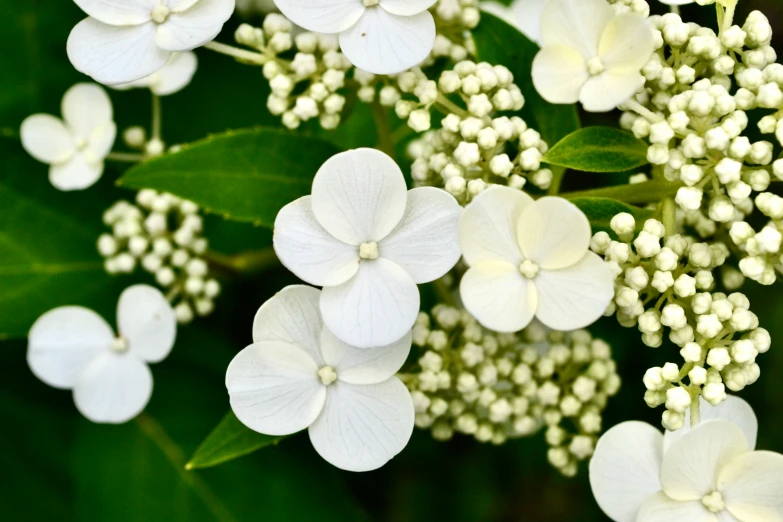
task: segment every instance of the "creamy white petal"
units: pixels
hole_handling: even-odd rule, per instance
[[[749,451],[747,440],[741,430],[729,421],[713,420],[699,424],[671,446],[665,454],[661,470],[661,481],[664,492],[670,497],[677,500],[699,500],[716,490],[718,475],[722,468],[738,456]]]
[[[587,252],[582,260],[575,265],[557,270],[540,270],[535,280],[535,285],[538,292],[538,307],[535,315],[541,322],[553,329],[567,331],[585,327],[591,324],[601,317],[614,296],[614,278],[605,261],[593,252]]]
[[[114,336],[112,329],[105,320],[96,313],[86,308],[74,306],[67,306],[54,309],[39,317],[33,325],[29,334],[27,361],[33,373],[46,384],[58,388],[71,388],[75,384],[77,375],[90,361],[100,354],[110,349]]]
[[[700,500],[684,501],[679,501],[671,499],[662,492],[659,492],[648,498],[644,503],[636,521],[639,522],[717,522],[716,516],[706,509]]]
[[[380,0],[380,6],[388,12],[394,14],[404,16],[409,16],[417,14],[427,10],[435,4],[438,0]]]
[[[340,153],[332,157],[323,164],[315,176],[312,189],[312,209],[318,222],[334,237],[347,244],[358,246],[362,243],[382,240],[397,226],[406,211],[407,189],[403,175],[398,165],[387,155],[375,149],[361,148]]]
[[[189,52],[173,53],[171,58],[163,68],[149,77],[150,88],[153,93],[159,96],[166,96],[178,92],[187,86],[191,81],[197,69],[198,63],[196,53]]]
[[[724,509],[724,510],[719,512],[715,514],[717,522],[743,522],[732,515],[729,511]]]
[[[744,399],[730,394],[727,399],[718,406],[713,406],[700,396],[700,422],[712,420],[726,420],[738,426],[745,434],[750,450],[755,449],[758,429],[758,421],[752,408]],[[685,411],[685,427],[674,432],[666,431],[664,437],[664,451],[667,451],[672,444],[690,431],[690,408]]]
[[[76,151],[73,138],[61,120],[46,114],[35,114],[25,119],[21,125],[20,134],[22,144],[26,151],[37,160],[47,164],[51,164],[67,162]]]
[[[120,335],[128,341],[130,352],[143,360],[154,363],[163,360],[170,352],[174,345],[177,325],[175,313],[165,296],[155,287],[138,284],[124,290],[119,299],[117,314],[118,328]]]
[[[401,16],[377,9],[367,9],[357,23],[340,34],[339,38],[342,51],[351,63],[360,68],[371,73],[384,75],[400,73],[421,63],[432,51],[436,35],[434,19],[429,10],[410,16]]]
[[[184,11],[170,14],[164,23],[160,24],[157,28],[155,40],[159,48],[171,51],[188,51],[212,41],[220,32],[225,22],[229,19],[235,8],[235,0],[199,0],[196,4]]]
[[[541,19],[541,37],[544,47],[552,45],[565,45],[571,47],[580,52],[585,59],[589,59],[597,55],[600,40],[605,28],[615,15],[612,6],[605,0],[549,0],[544,7]]]
[[[362,2],[354,0],[274,0],[277,6],[284,15],[296,24],[310,31],[330,34],[342,32],[355,24],[366,10]]]
[[[97,423],[108,423],[117,424],[126,422],[137,416],[146,406],[152,394],[153,382],[151,373],[145,362],[131,354],[118,354],[107,352],[92,360],[79,374],[73,388],[74,401],[78,410],[88,419]]]
[[[64,95],[61,106],[64,121],[73,134],[85,140],[89,139],[95,130],[104,128],[113,121],[113,110],[111,101],[104,89],[94,83],[81,83],[73,86]]]
[[[284,288],[261,306],[255,316],[253,326],[253,342],[280,342],[292,344],[305,351],[320,366],[325,365],[320,348],[320,339],[323,326],[319,308],[320,291],[315,288],[303,285],[292,285]]]
[[[718,481],[718,487],[723,497],[727,510],[742,521],[783,522],[783,455],[768,451],[747,452],[732,460],[721,470]]]
[[[226,386],[228,390],[232,409],[241,422],[255,431],[270,435],[285,435],[297,432],[310,426],[323,410],[327,389],[320,381],[318,375],[319,366],[305,351],[291,344],[280,342],[262,342],[250,345],[235,356],[228,368],[226,376]]]
[[[518,241],[524,257],[532,261],[541,269],[552,270],[573,266],[583,258],[588,250],[592,235],[589,221],[583,212],[573,204],[562,198],[554,197],[543,197],[524,210],[516,228]]]
[[[644,78],[638,70],[623,71],[618,69],[604,72],[587,80],[580,92],[579,100],[587,112],[605,112],[613,110],[621,104],[629,100],[644,84]]]
[[[396,263],[408,272],[417,284],[427,283],[445,275],[449,270],[455,266],[461,255],[458,232],[461,208],[453,196],[442,190],[432,187],[420,187],[408,192],[407,205],[404,216],[397,226],[379,245],[379,255]]]
[[[516,266],[506,262],[489,260],[477,263],[464,274],[460,284],[460,295],[466,309],[485,327],[498,332],[516,332],[526,327],[534,317],[538,303],[538,299],[535,287],[530,280],[523,277]]]
[[[398,265],[383,258],[361,263],[356,276],[340,286],[324,288],[321,294],[320,309],[326,327],[345,343],[361,348],[368,348],[389,345],[399,340],[411,329],[419,312],[420,300],[418,288],[407,272]]]
[[[394,377],[378,384],[366,385],[356,385],[338,381],[328,388],[327,400],[323,412],[310,427],[309,434],[313,446],[323,458],[338,468],[350,471],[369,471],[379,468],[404,449],[412,434],[414,423],[414,408],[409,392],[399,379]]]
[[[516,227],[523,210],[533,203],[533,199],[523,191],[494,185],[480,194],[466,207],[461,216],[459,227],[459,237],[460,247],[466,263],[471,265],[488,260],[502,260],[517,266],[521,263],[522,257],[516,237]]]
[[[78,152],[68,162],[51,165],[49,173],[49,180],[54,187],[62,191],[81,190],[88,188],[98,181],[103,173],[104,165],[102,161],[98,162],[92,162],[84,153]]]
[[[614,522],[634,522],[643,503],[649,496],[661,490],[659,476],[663,453],[663,435],[659,430],[644,422],[628,421],[612,427],[599,440],[589,466],[589,477],[593,495],[601,508]]]
[[[531,74],[534,86],[543,99],[551,103],[562,104],[569,104],[576,103],[579,99],[581,89],[589,78],[586,61],[578,51],[566,45],[553,45],[542,48],[536,55],[533,62]]]
[[[358,247],[347,244],[335,238],[320,225],[312,210],[312,196],[304,196],[283,207],[279,212],[275,220],[273,240],[275,252],[283,265],[307,283],[319,286],[334,286],[344,283],[356,274],[360,260]]]
[[[115,122],[107,122],[101,127],[94,130],[89,136],[87,140],[87,147],[84,152],[89,161],[93,163],[97,163],[103,161],[111,151],[115,141],[117,128]]]
[[[121,26],[138,25],[146,22],[151,19],[151,12],[157,4],[157,0],[74,0],[77,6],[81,8],[85,13],[103,23],[112,25]]]
[[[167,7],[173,12],[182,12],[188,9],[200,1],[198,0],[167,0]]]
[[[639,71],[649,60],[654,50],[654,39],[652,30],[644,18],[634,13],[624,13],[615,16],[606,28],[601,38],[599,46],[599,55],[604,66],[610,70],[615,68]]]
[[[411,349],[412,335],[410,331],[399,340],[387,346],[372,348],[356,348],[341,341],[330,332],[328,328],[324,328],[321,337],[321,348],[325,363],[334,368],[340,381],[352,384],[374,384],[382,382],[390,378],[396,374],[405,362]]]

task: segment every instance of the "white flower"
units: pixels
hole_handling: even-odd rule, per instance
[[[146,77],[162,68],[170,59],[172,52],[188,51],[206,44],[215,38],[234,11],[235,0],[73,0],[89,16],[73,28],[67,43],[67,50],[70,61],[76,69],[107,85],[112,85],[132,82]]]
[[[718,407],[712,407],[701,399],[701,423],[692,429],[686,428],[663,435],[651,425],[641,422],[626,422],[614,427],[601,437],[590,465],[590,481],[595,498],[604,512],[615,522],[665,522],[674,521],[703,522],[730,521],[749,522],[783,520],[783,498],[779,494],[783,487],[783,456],[772,452],[754,451],[757,431],[757,421],[751,407],[742,399],[730,397]],[[684,423],[689,426],[689,413]]]
[[[289,286],[265,303],[258,311],[253,324],[253,343],[236,356],[227,369],[226,381],[232,409],[241,422],[257,432],[272,435],[287,435],[308,428],[310,439],[317,452],[331,464],[348,471],[369,471],[381,467],[404,448],[411,436],[414,424],[414,405],[408,390],[395,375],[407,358],[411,344],[411,333],[389,346],[367,349],[359,349],[339,341],[324,325],[319,310],[319,290],[306,286]]]
[[[509,6],[495,1],[481,2],[481,9],[502,19],[516,28],[531,40],[536,43],[540,43],[541,28],[540,26],[541,16],[547,0],[514,0]]]
[[[153,384],[148,364],[162,361],[172,349],[176,334],[176,322],[172,308],[159,290],[144,284],[128,287],[121,295],[118,303],[117,316],[119,336],[115,336],[107,322],[95,312],[79,306],[65,306],[47,312],[36,321],[30,330],[27,360],[32,372],[47,385],[62,389],[72,389],[76,407],[90,421],[102,423],[123,423],[133,418],[144,409],[151,396]]]
[[[144,78],[128,83],[113,85],[113,88],[119,90],[125,90],[133,88],[149,88],[152,93],[158,96],[164,96],[176,93],[183,89],[191,82],[192,78],[196,71],[198,63],[197,58],[195,53],[189,51],[180,53],[172,53],[171,57],[167,63],[159,70]]]
[[[320,298],[321,313],[328,328],[345,343],[364,348],[388,345],[401,338],[413,325],[419,311],[420,297],[416,284],[430,282],[446,274],[460,258],[457,230],[461,210],[455,199],[444,191],[431,187],[417,188],[407,192],[402,171],[390,157],[374,149],[358,149],[334,155],[320,168],[314,179],[312,193],[285,206],[277,216],[274,229],[274,248],[282,263],[304,281],[324,288]]]
[[[34,114],[23,121],[20,132],[22,143],[26,151],[39,161],[50,165],[49,179],[53,186],[63,191],[84,189],[91,186],[101,177],[104,167],[104,159],[110,152],[116,138],[116,126],[113,120],[113,110],[111,102],[105,91],[95,84],[80,83],[73,86],[64,94],[61,109],[64,122],[48,114]]]
[[[545,325],[557,330],[574,330],[590,324],[601,316],[612,299],[614,292],[613,277],[608,265],[598,256],[589,250],[591,228],[586,216],[574,205],[561,198],[545,197],[535,201],[524,192],[506,187],[494,186],[477,196],[466,208],[460,221],[459,238],[465,262],[471,267],[462,278],[460,290],[464,305],[485,327],[501,332],[516,332],[527,326],[535,316]]]
[[[633,13],[618,14],[605,0],[549,0],[544,9],[541,20],[542,49],[536,56],[533,63],[532,76],[535,87],[542,97],[552,103],[570,104],[579,101],[587,111],[598,112],[610,111],[631,98],[645,83],[640,69],[646,64],[653,52],[654,43],[652,30],[640,15]]]
[[[694,3],[695,0],[658,0],[662,3],[666,5],[675,6],[687,5],[688,4]]]
[[[342,51],[349,61],[359,68],[374,74],[392,74],[399,73],[421,63],[433,49],[436,33],[434,19],[428,10],[437,0],[274,0],[282,13],[296,24],[310,31],[328,34],[338,33]]]

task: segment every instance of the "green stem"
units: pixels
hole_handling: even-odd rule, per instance
[[[396,161],[395,156],[395,147],[390,128],[388,117],[387,109],[384,107],[376,100],[371,105],[372,112],[378,137],[378,144],[377,148],[388,155]]]
[[[639,204],[660,202],[663,199],[674,196],[679,188],[685,184],[678,182],[671,182],[659,180],[652,180],[646,182],[635,184],[613,186],[583,191],[562,193],[560,196],[566,199],[571,199],[589,197],[600,197],[616,199],[628,203],[634,203]]]
[[[667,198],[661,201],[661,210],[663,225],[664,223],[666,238],[676,234],[676,205],[673,198]]]
[[[245,50],[225,44],[213,41],[206,44],[203,47],[210,50],[229,56],[233,57],[242,62],[257,65],[263,65],[268,61],[268,57],[262,54]]]
[[[272,246],[267,248],[255,251],[250,251],[232,255],[228,255],[213,251],[209,251],[203,256],[207,261],[213,265],[231,272],[242,274],[250,274],[262,272],[273,267],[279,266],[280,263]]]
[[[695,394],[696,397],[692,396],[692,400],[690,408],[690,424],[691,428],[695,427],[699,424],[700,420],[700,398],[698,394]]]
[[[566,169],[561,167],[557,167],[553,166],[551,170],[552,170],[553,176],[551,184],[547,192],[550,195],[557,195],[560,190]]]
[[[111,161],[124,162],[135,163],[140,162],[145,160],[145,156],[141,154],[133,153],[111,152],[105,159]]]
[[[151,140],[160,140],[162,135],[162,115],[161,100],[159,96],[153,93],[152,94],[152,112],[151,135]]]
[[[464,119],[470,116],[468,112],[457,105],[440,93],[435,103],[441,108],[446,110],[445,112],[449,113],[449,112],[457,115]]]

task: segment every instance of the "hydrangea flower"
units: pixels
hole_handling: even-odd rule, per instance
[[[542,50],[535,57],[532,70],[532,79],[537,90],[544,99],[552,103],[569,104],[579,101],[587,111],[596,112],[610,111],[626,101],[645,84],[641,71],[654,51],[653,32],[641,16],[634,13],[618,14],[606,0],[549,0],[544,8],[541,20]]]
[[[481,2],[481,9],[502,19],[511,25],[515,27],[532,41],[537,43],[541,43],[541,30],[540,23],[543,10],[547,0],[514,0],[509,6],[496,1]]]
[[[527,326],[535,317],[550,328],[566,331],[585,327],[599,318],[605,311],[613,296],[613,276],[607,264],[597,255],[589,251],[591,228],[586,216],[574,205],[561,198],[545,197],[535,201],[524,192],[506,187],[494,186],[477,196],[465,209],[459,225],[459,241],[465,261],[470,267],[461,280],[460,291],[465,308],[485,327],[500,332],[516,332]]]
[[[334,155],[318,171],[313,182],[312,195],[303,197],[285,206],[278,214],[274,228],[274,248],[281,262],[302,280],[324,288],[320,298],[320,309],[327,327],[343,342],[362,348],[388,345],[400,339],[413,325],[419,311],[420,296],[416,285],[436,280],[454,267],[460,256],[457,231],[461,209],[455,199],[444,191],[431,187],[417,188],[407,192],[402,171],[390,157],[374,149],[358,149]]]
[[[154,94],[158,96],[165,96],[173,94],[185,88],[191,81],[197,69],[198,61],[195,53],[189,51],[180,53],[173,53],[168,62],[159,70],[146,77],[136,81],[123,84],[114,85],[113,88],[119,90],[125,90],[133,88],[148,88]]]
[[[68,57],[75,68],[103,84],[112,85],[131,82],[144,78],[161,69],[169,60],[173,52],[189,51],[213,40],[234,11],[236,0],[73,0],[89,16],[74,27],[67,42]]]
[[[319,309],[319,291],[315,288],[300,285],[287,287],[261,306],[254,320],[252,344],[240,352],[228,366],[226,381],[232,408],[238,419],[251,429],[268,435],[288,435],[307,428],[314,448],[326,460],[335,466],[348,471],[369,471],[381,467],[405,447],[412,433],[414,424],[414,406],[408,390],[395,375],[407,358],[411,344],[411,332],[390,346],[368,349],[360,349],[341,342],[324,326]]]
[[[111,102],[105,91],[95,84],[82,83],[75,85],[68,90],[63,98],[61,108],[63,120],[47,114],[35,114],[25,119],[20,130],[22,144],[26,151],[37,160],[50,165],[49,179],[53,186],[64,191],[85,189],[93,185],[102,175],[104,168],[104,160],[110,152],[116,137],[116,126],[113,120],[113,110]]]
[[[428,10],[437,0],[302,0],[301,0],[274,0],[282,13],[296,24],[310,31],[327,34],[339,34],[340,46],[347,59],[357,67],[374,74],[396,74],[417,65],[423,61],[433,49],[436,33],[434,18]]]
[[[173,310],[161,292],[147,285],[134,285],[123,291],[118,302],[117,317],[119,335],[115,336],[109,324],[94,311],[78,306],[59,307],[43,314],[30,329],[27,359],[32,372],[45,383],[56,388],[72,389],[76,407],[87,419],[99,423],[123,423],[133,418],[143,410],[150,399],[153,383],[148,364],[162,361],[170,352],[174,344],[176,333],[176,322]]]

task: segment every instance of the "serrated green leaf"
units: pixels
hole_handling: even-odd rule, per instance
[[[575,205],[583,211],[588,218],[592,227],[593,233],[600,231],[612,232],[610,225],[611,219],[616,215],[623,212],[629,213],[634,216],[638,227],[642,226],[644,221],[654,216],[654,211],[629,205],[620,201],[608,198],[596,198],[586,197],[584,198],[576,198],[569,201]]]
[[[554,145],[544,156],[541,160],[547,163],[585,172],[624,172],[648,164],[647,155],[647,144],[626,131],[608,127],[588,127],[570,134]]]
[[[274,129],[260,128],[217,135],[195,143],[176,153],[143,163],[129,170],[117,183],[121,186],[138,189],[150,188],[167,192],[194,201],[207,211],[219,214],[229,219],[252,222],[271,228],[278,211],[289,202],[310,193],[313,177],[322,164],[340,150],[334,145],[323,140]]]

